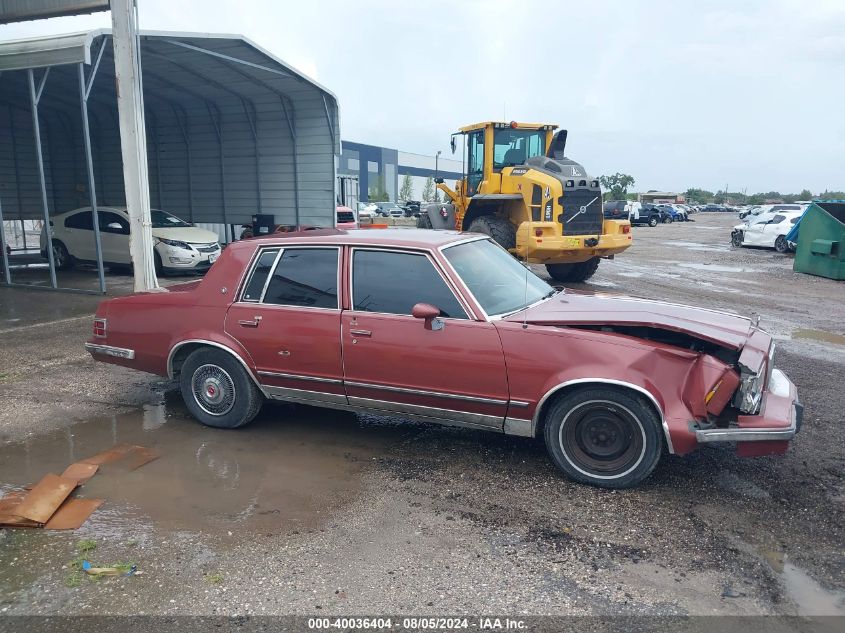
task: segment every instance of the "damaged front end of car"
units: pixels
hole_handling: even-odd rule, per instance
[[[690,422],[698,444],[721,442],[735,442],[738,456],[755,456],[784,453],[790,441],[800,428],[803,415],[803,406],[798,398],[795,386],[782,371],[775,367],[775,346],[770,336],[762,330],[755,328],[739,355],[733,374],[736,384],[729,401],[720,409],[708,407],[707,419]]]

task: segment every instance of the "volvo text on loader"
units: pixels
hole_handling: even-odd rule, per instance
[[[567,132],[554,125],[510,122],[484,122],[460,128],[452,137],[452,150],[456,149],[456,135],[466,136],[466,158],[464,174],[454,190],[445,185],[442,178],[436,178],[437,186],[450,200],[445,204],[430,204],[422,211],[418,224],[419,228],[454,229],[487,234],[522,261],[534,264],[544,264],[551,277],[559,281],[583,281],[594,274],[601,258],[609,258],[632,246],[631,225],[627,220],[609,220],[604,218],[601,190],[597,179],[588,175],[582,166],[564,156]]]

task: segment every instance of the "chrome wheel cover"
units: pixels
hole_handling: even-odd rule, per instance
[[[234,383],[231,377],[223,368],[213,364],[206,364],[197,368],[193,374],[191,383],[194,400],[201,409],[212,416],[223,416],[230,412],[235,404],[236,392]]]

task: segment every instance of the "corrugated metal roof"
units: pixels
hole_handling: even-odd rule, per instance
[[[291,224],[297,207],[302,224],[326,226],[334,224],[335,191],[334,156],[340,154],[339,112],[336,97],[327,89],[241,35],[144,31],[140,35],[152,203],[198,222],[246,222],[255,212],[275,214],[277,223]],[[79,113],[79,63],[94,64],[102,56],[88,101],[98,198],[101,204],[123,204],[123,196],[111,33],[109,28],[82,33],[0,42],[0,147],[0,195],[9,217],[38,217],[41,212],[32,139],[27,69],[34,69],[36,84],[45,73],[39,68],[51,66],[39,106],[50,213],[57,213],[87,204]]]

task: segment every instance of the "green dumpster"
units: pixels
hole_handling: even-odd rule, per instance
[[[794,271],[811,274],[837,280],[845,280],[845,199],[834,201],[814,201],[801,218],[793,267]]]

